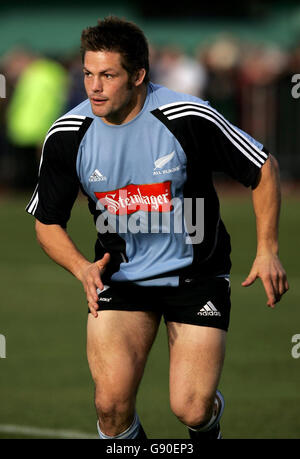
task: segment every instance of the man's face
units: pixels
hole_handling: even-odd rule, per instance
[[[84,82],[86,91],[91,103],[92,110],[95,115],[101,117],[106,122],[110,124],[120,124],[128,120],[128,116],[134,104],[135,86],[131,81],[129,75],[121,63],[121,56],[118,52],[98,51],[86,51],[84,61]]]

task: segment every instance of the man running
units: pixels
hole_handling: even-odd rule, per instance
[[[83,284],[88,302],[87,347],[88,362],[95,385],[95,403],[98,419],[97,425],[100,439],[146,438],[136,410],[136,396],[148,355],[163,317],[167,328],[170,353],[170,401],[172,412],[187,426],[191,439],[221,438],[220,420],[224,407],[224,399],[218,388],[224,357],[230,310],[230,238],[220,217],[218,198],[212,180],[213,171],[222,171],[252,190],[257,226],[257,252],[250,272],[243,285],[251,285],[258,276],[262,280],[267,296],[267,305],[272,308],[288,288],[287,277],[278,257],[278,223],[280,204],[280,188],[277,162],[261,144],[233,125],[203,100],[153,84],[149,80],[148,45],[143,33],[135,24],[111,16],[82,31],[81,39],[84,79],[88,99],[57,120],[46,134],[40,166],[38,184],[26,210],[36,218],[37,238],[45,252],[56,262],[68,270]],[[93,263],[83,256],[68,235],[66,228],[79,188],[86,195],[98,232]]]

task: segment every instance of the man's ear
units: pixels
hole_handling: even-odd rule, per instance
[[[133,82],[135,86],[140,86],[143,82],[146,75],[146,71],[143,67],[136,72]]]

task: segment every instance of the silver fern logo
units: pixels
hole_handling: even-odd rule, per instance
[[[179,170],[181,166],[172,167],[174,168],[164,169],[162,170],[163,167],[172,160],[175,154],[175,150],[169,154],[159,158],[154,162],[154,166],[155,166],[154,170],[153,175],[160,175],[173,173]]]
[[[173,152],[158,159],[154,162],[155,168],[154,170],[159,169],[160,169],[174,157],[175,151],[173,151]]]

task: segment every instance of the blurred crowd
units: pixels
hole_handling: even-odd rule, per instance
[[[177,45],[172,45],[159,47],[150,44],[151,81],[166,86],[177,91],[191,94],[206,100],[232,123],[250,134],[266,146],[281,162],[284,177],[288,179],[300,179],[300,162],[298,153],[300,146],[300,102],[291,95],[292,75],[300,73],[300,43],[287,52],[273,45],[257,45],[241,42],[233,37],[226,35],[217,38],[210,43],[200,47],[192,54],[188,54]],[[62,57],[44,56],[38,55],[27,49],[18,48],[11,50],[0,58],[0,72],[5,78],[5,91],[2,90],[0,104],[0,189],[32,190],[36,182],[39,161],[45,135],[53,121],[86,98],[83,84],[82,65],[79,55],[69,55]]]

